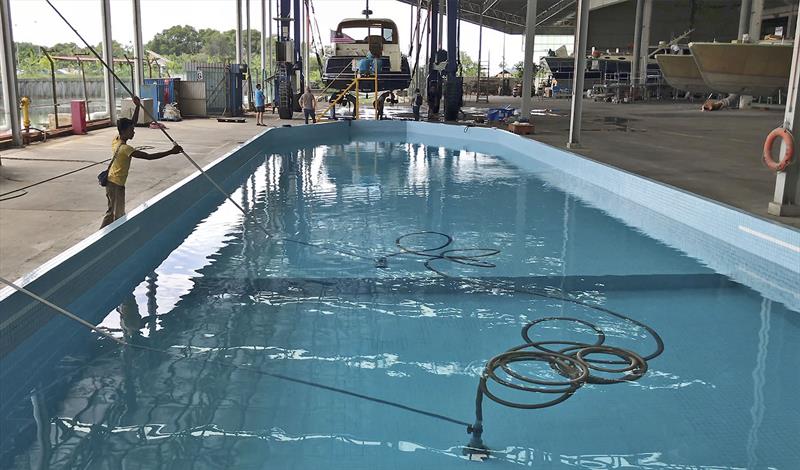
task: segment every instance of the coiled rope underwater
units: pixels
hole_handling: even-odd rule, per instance
[[[553,406],[567,400],[584,384],[611,384],[639,380],[649,368],[646,362],[659,356],[664,350],[663,341],[656,331],[647,325],[615,311],[552,292],[533,288],[524,288],[486,279],[450,276],[434,264],[446,260],[459,265],[481,268],[493,268],[497,266],[486,258],[499,254],[500,250],[493,248],[448,248],[455,242],[449,234],[433,231],[418,231],[397,237],[395,244],[398,250],[378,258],[380,268],[389,268],[388,259],[400,256],[413,256],[423,259],[425,268],[438,276],[494,291],[502,290],[571,303],[618,318],[644,329],[655,340],[655,351],[643,356],[633,351],[604,344],[607,337],[602,329],[589,321],[570,317],[543,317],[526,323],[521,332],[524,343],[511,348],[488,360],[478,381],[475,405],[475,420],[472,424],[451,417],[354,391],[217,359],[201,358],[189,355],[189,358],[334,392],[390,406],[465,427],[472,437],[464,452],[482,459],[490,453],[482,440],[483,428],[483,398],[486,397],[505,406],[521,409],[537,409]],[[541,323],[556,320],[576,323],[592,329],[598,338],[593,344],[565,340],[535,341],[531,340],[531,330]],[[1,282],[68,317],[95,332],[123,346],[186,359],[187,355],[120,339],[22,287],[0,277]],[[488,387],[491,382],[514,390],[559,395],[554,399],[538,403],[518,403],[501,398]],[[516,372],[511,366],[525,362],[544,362],[565,379],[559,381],[545,380]],[[440,236],[441,242],[430,248],[411,248],[406,243],[410,238]],[[375,258],[350,251],[338,250],[312,243],[303,244],[324,251],[333,251],[371,260]],[[619,379],[593,375],[592,371],[623,374]],[[588,357],[597,354],[617,356],[615,360]],[[567,346],[560,349],[554,346]]]

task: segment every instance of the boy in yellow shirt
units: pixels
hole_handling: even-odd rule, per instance
[[[115,137],[112,143],[113,156],[108,173],[108,182],[106,186],[106,192],[108,203],[108,208],[102,220],[101,229],[125,214],[125,184],[127,179],[132,158],[136,158],[148,160],[154,160],[182,152],[182,148],[176,145],[168,151],[153,153],[148,153],[134,149],[127,142],[133,138],[135,133],[135,124],[138,120],[138,116],[140,108],[140,101],[138,97],[133,97],[133,101],[136,106],[132,119],[122,118],[118,119],[117,126],[119,135]]]

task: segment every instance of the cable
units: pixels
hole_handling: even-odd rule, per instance
[[[93,163],[55,176],[17,189],[0,194],[0,202],[12,199],[23,196],[28,193],[26,190],[24,195],[22,194],[5,198],[4,196],[22,191],[41,184],[84,170],[100,164],[107,163],[110,159],[107,159],[102,161]]]

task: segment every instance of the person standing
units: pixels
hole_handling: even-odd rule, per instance
[[[420,120],[420,112],[421,106],[423,102],[423,98],[419,88],[416,88],[413,95],[412,100],[412,111],[415,122]]]
[[[307,86],[304,94],[300,98],[300,104],[303,109],[304,116],[305,120],[305,124],[308,124],[309,117],[311,117],[313,123],[316,123],[315,110],[316,112],[316,99],[311,90],[310,86]]]
[[[125,214],[125,186],[132,158],[151,160],[159,159],[169,155],[181,153],[183,148],[175,144],[172,149],[163,152],[149,153],[134,149],[127,143],[135,136],[135,125],[137,121],[141,104],[139,98],[135,96],[132,98],[135,108],[132,119],[122,118],[118,119],[117,124],[118,135],[114,139],[112,143],[113,156],[108,171],[107,182],[105,187],[108,205],[107,210],[102,220],[100,228],[107,226]]]
[[[263,122],[263,114],[265,110],[265,96],[261,86],[261,84],[257,84],[256,87],[255,95],[256,120],[257,120],[256,125],[259,126],[266,126]]]

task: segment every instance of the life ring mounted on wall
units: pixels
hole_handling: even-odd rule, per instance
[[[778,172],[784,171],[789,164],[793,161],[794,155],[794,140],[792,134],[786,129],[782,127],[778,127],[769,133],[765,141],[762,158],[765,165],[772,170]],[[779,161],[775,161],[772,157],[772,148],[775,140],[780,137],[785,146],[785,150]]]

